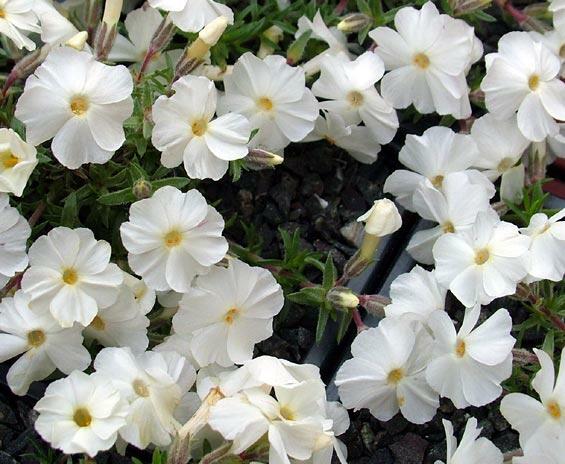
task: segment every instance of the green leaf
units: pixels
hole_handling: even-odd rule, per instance
[[[357,7],[360,12],[368,16],[373,16],[373,12],[371,8],[366,0],[357,0]]]
[[[323,278],[322,287],[327,290],[331,289],[334,285],[336,280],[336,269],[330,252],[329,251],[325,264],[323,274]]]
[[[326,290],[321,287],[308,287],[300,289],[298,292],[288,294],[286,298],[291,301],[298,304],[309,306],[318,307],[324,302],[325,298]]]
[[[61,225],[72,228],[74,227],[79,223],[78,218],[78,209],[77,196],[75,192],[70,193],[65,200],[61,216]]]
[[[316,331],[316,343],[319,343],[321,340],[325,331],[329,316],[329,311],[320,308],[317,324]]]
[[[492,23],[493,23],[497,21],[497,19],[491,15],[481,10],[478,10],[474,12],[473,16],[477,19],[481,21]]]
[[[340,314],[339,319],[340,319],[338,328],[337,337],[337,342],[339,343],[343,338],[347,331],[352,319],[352,311],[348,311],[346,312],[340,312]]]
[[[102,195],[98,198],[98,202],[105,205],[111,206],[127,204],[134,202],[136,198],[133,193],[131,188],[124,189]]]
[[[549,354],[549,356],[553,358],[554,354],[554,349],[555,335],[553,330],[549,330],[545,337],[542,347],[542,350]]]
[[[170,178],[166,178],[152,181],[151,184],[154,191],[155,191],[164,186],[172,186],[181,189],[185,187],[190,183],[190,179],[183,177],[172,177]]]

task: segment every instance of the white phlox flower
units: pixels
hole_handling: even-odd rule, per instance
[[[19,49],[35,50],[36,45],[27,35],[32,32],[41,33],[41,28],[38,23],[38,18],[34,8],[35,2],[32,0],[0,0],[0,34],[7,36],[14,44]]]
[[[20,355],[11,366],[7,374],[7,381],[10,388],[16,395],[25,395],[32,382],[45,379],[57,369],[66,374],[70,374],[74,370],[82,371],[87,368],[91,360],[88,350],[82,345],[83,339],[80,326],[76,325],[70,328],[62,328],[49,312],[37,313],[30,310],[29,306],[29,296],[20,290],[15,293],[13,298],[4,298],[0,304],[0,363]]]
[[[512,319],[506,309],[499,309],[483,323],[476,327],[481,309],[478,305],[473,308],[467,309],[460,330],[456,331],[453,322],[445,311],[436,311],[430,316],[428,323],[434,338],[432,358],[426,369],[426,379],[429,385],[443,397],[449,398],[457,408],[464,408],[470,405],[483,406],[495,400],[502,392],[501,382],[511,376],[512,368],[512,349],[516,340],[510,335],[512,327]]]
[[[515,464],[560,464],[565,454],[565,434],[561,434],[556,438],[550,435],[540,435],[536,441],[531,443],[526,449],[523,456],[519,457],[514,457],[512,463]]]
[[[437,310],[444,310],[447,291],[437,280],[434,271],[428,271],[417,265],[410,272],[399,275],[390,285],[390,292],[391,303],[384,307],[386,318],[396,318],[400,317],[419,321],[426,325],[430,315]]]
[[[478,303],[487,304],[499,297],[514,294],[518,283],[526,276],[529,258],[528,251],[530,243],[530,237],[520,234],[518,228],[513,224],[500,220],[495,212],[491,210],[477,215],[476,220],[472,227],[456,233],[444,234],[438,238],[433,248],[433,255],[436,267],[435,274],[439,282],[450,290],[468,308]]]
[[[218,181],[228,170],[229,162],[245,157],[248,153],[247,145],[251,132],[249,121],[242,115],[231,112],[213,119],[216,109],[217,91],[213,82],[205,77],[188,75],[182,77],[173,84],[174,95],[170,97],[163,95],[159,97],[153,105],[152,116],[155,124],[152,134],[152,144],[162,152],[161,163],[166,167],[173,168],[183,163],[189,177],[200,179],[210,178]]]
[[[116,150],[121,147],[125,140],[123,123],[132,114],[133,108],[132,92],[133,86],[132,78],[126,66],[109,66],[96,61],[90,53],[76,50],[70,47],[59,47],[52,50],[44,61],[26,81],[23,93],[18,100],[15,115],[26,126],[26,138],[28,142],[37,145],[53,138],[51,149],[56,159],[67,168],[76,169],[86,163],[102,164],[107,162]]]
[[[456,172],[445,175],[440,191],[427,179],[420,183],[413,196],[413,203],[415,211],[423,218],[439,224],[435,227],[416,232],[412,237],[406,249],[411,256],[417,261],[426,264],[433,264],[434,260],[432,252],[432,248],[436,240],[444,234],[455,233],[472,228],[478,213],[486,211],[490,208],[488,193],[481,185],[471,183],[467,175],[463,172]]]
[[[335,382],[338,387],[340,399],[345,407],[358,409],[368,408],[372,415],[383,421],[389,420],[399,411],[408,420],[414,423],[422,424],[432,419],[439,405],[439,397],[426,382],[424,374],[427,364],[430,360],[431,337],[421,325],[411,326],[410,322],[396,318],[386,318],[381,320],[378,327],[363,331],[355,339],[351,348],[353,358],[346,361],[338,371]]]
[[[156,299],[156,292],[147,285],[144,281],[128,273],[124,272],[124,280],[123,284],[133,292],[134,298],[139,311],[143,315],[148,314],[154,307]]]
[[[560,77],[565,77],[565,53],[562,51],[565,50],[565,23],[561,28],[557,28],[553,30],[542,33],[534,31],[529,32],[530,36],[536,41],[540,42],[546,46],[554,55],[558,57],[561,63]]]
[[[133,271],[140,276],[150,288],[161,291],[172,289],[179,292],[187,292],[195,275],[207,272],[210,266],[220,261],[226,254],[228,247],[226,239],[221,235],[224,227],[224,220],[213,207],[208,205],[201,193],[194,189],[184,193],[172,186],[165,186],[156,191],[151,198],[143,199],[132,204],[129,213],[129,221],[123,223],[120,227],[121,238],[128,253],[128,262]]]
[[[144,450],[148,445],[165,446],[170,444],[171,438],[179,424],[173,416],[175,410],[196,379],[194,368],[182,356],[170,351],[157,352],[149,351],[135,356],[129,348],[104,348],[96,358],[94,364],[97,373],[103,374],[130,406],[126,419],[127,424],[119,430],[120,435],[126,442]]]
[[[231,112],[239,113],[248,118],[252,129],[259,129],[250,142],[253,147],[261,146],[274,151],[284,148],[291,142],[299,142],[312,131],[319,114],[319,105],[311,90],[305,86],[305,76],[302,68],[289,66],[284,57],[273,55],[267,56],[262,60],[247,51],[238,59],[233,68],[233,72],[224,78],[225,95],[219,100],[218,113],[223,114]]]
[[[436,112],[442,115],[450,114],[457,118],[465,118],[470,116],[471,112],[468,96],[468,88],[465,76],[473,62],[478,60],[482,54],[482,48],[471,27],[464,22],[439,13],[433,2],[426,2],[419,11],[411,7],[402,8],[395,14],[395,23],[396,31],[387,27],[379,27],[370,32],[369,36],[378,44],[375,53],[383,59],[387,73],[381,81],[381,91],[384,98],[396,108],[406,108],[412,103],[421,114]]]
[[[41,27],[41,40],[45,45],[43,48],[47,51],[52,47],[63,44],[80,32],[69,19],[66,18],[55,6],[51,0],[35,0],[34,11],[38,16]],[[89,49],[88,44],[85,44],[85,49]]]
[[[546,437],[550,438],[553,446],[557,446],[557,439],[565,435],[565,360],[564,351],[562,351],[559,371],[556,378],[553,362],[549,355],[543,350],[533,349],[538,358],[541,368],[532,379],[532,388],[539,395],[540,401],[523,393],[510,393],[503,398],[500,408],[502,414],[514,429],[519,432],[520,445],[526,452],[530,446],[534,447]]]
[[[559,79],[561,65],[560,60],[544,44],[537,42],[526,32],[518,32],[514,31],[506,34],[499,40],[497,52],[485,56],[487,72],[481,84],[481,88],[485,95],[485,104],[490,113],[498,119],[507,119],[517,113],[517,121],[519,129],[526,138],[532,141],[542,141],[548,136],[554,136],[560,131],[556,121],[565,121],[565,83]]]
[[[384,66],[382,60],[372,52],[366,52],[352,61],[348,61],[341,58],[329,55],[324,55],[321,61],[321,73],[319,78],[312,86],[313,94],[326,100],[319,104],[325,110],[339,114],[347,124],[354,125],[363,122],[373,133],[379,144],[385,144],[391,141],[396,133],[399,125],[397,114],[393,107],[381,97],[374,85],[380,80],[384,72]]]
[[[561,221],[565,216],[565,209],[562,209],[549,218],[545,213],[538,213],[533,215],[527,228],[520,229],[521,232],[531,238],[528,273],[527,281],[530,282],[546,279],[558,282],[562,280],[565,272],[565,254],[563,251],[565,248],[565,221]]]
[[[173,23],[180,29],[185,32],[198,32],[215,19],[221,16],[225,17],[229,24],[233,24],[234,20],[233,11],[227,6],[213,0],[150,0],[148,2],[151,7],[169,12],[170,17]]]
[[[66,454],[86,453],[92,458],[100,451],[106,450],[112,447],[116,441],[119,430],[126,424],[127,404],[121,397],[120,393],[105,376],[94,374],[88,375],[79,371],[74,371],[68,377],[53,382],[47,387],[44,397],[40,399],[34,408],[40,414],[35,423],[35,428],[41,437],[48,442],[55,448],[62,450]]]
[[[471,417],[467,422],[459,446],[453,432],[453,426],[451,422],[445,419],[442,421],[445,429],[447,445],[445,464],[502,464],[503,460],[503,454],[491,441],[484,437],[479,437],[482,429],[477,427],[477,418]],[[438,460],[434,464],[443,464],[443,462]]]
[[[272,335],[273,317],[280,312],[284,303],[283,293],[280,286],[269,271],[259,267],[252,267],[239,260],[231,260],[227,268],[217,266],[211,269],[209,273],[196,279],[194,286],[184,295],[180,303],[179,310],[173,319],[173,328],[176,334],[188,334],[192,335],[191,346],[192,354],[202,367],[215,362],[222,366],[228,366],[232,364],[242,364],[252,358],[254,345]]]
[[[553,13],[553,23],[555,28],[560,28],[565,27],[565,0],[551,0],[549,7],[548,6],[549,11]]]
[[[111,247],[106,241],[96,240],[91,230],[85,228],[71,229],[64,227],[57,227],[45,235],[38,238],[30,248],[29,253],[30,266],[22,278],[22,289],[31,296],[30,307],[35,310],[49,310],[55,319],[64,327],[71,327],[75,321],[85,326],[91,323],[100,308],[106,308],[115,302],[119,293],[119,287],[123,281],[123,273],[116,264],[110,263]]]
[[[447,174],[454,172],[464,172],[468,177],[471,183],[481,185],[491,199],[494,195],[496,190],[490,181],[480,172],[471,168],[475,163],[478,156],[478,149],[476,143],[469,135],[457,134],[448,128],[439,126],[427,129],[421,136],[409,134],[399,154],[399,161],[410,170],[399,169],[392,173],[387,179],[384,186],[384,192],[393,194],[399,204],[411,211],[415,210],[413,202],[413,195],[420,183],[427,178],[435,188],[441,190],[443,180]]]
[[[26,243],[31,234],[31,228],[25,218],[19,214],[17,209],[9,205],[9,196],[0,192],[0,287],[3,287],[15,274],[24,270],[28,264],[28,257],[26,253]]]
[[[38,162],[35,147],[23,141],[17,133],[11,129],[1,128],[0,131],[0,192],[11,193],[17,196],[21,196],[31,174]]]

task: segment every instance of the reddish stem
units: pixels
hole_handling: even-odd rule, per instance
[[[339,15],[343,14],[343,13],[347,7],[348,0],[340,0],[334,11],[335,11],[335,14]]]
[[[528,15],[524,13],[513,5],[510,0],[495,0],[495,3],[501,8],[511,15],[515,19],[518,24],[521,24],[528,20]]]
[[[359,333],[363,331],[368,329],[368,326],[364,324],[364,323],[358,310],[355,308],[352,312],[352,317],[355,324],[357,328],[357,333]]]

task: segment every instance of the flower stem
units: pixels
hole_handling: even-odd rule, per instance
[[[523,301],[527,301],[531,304],[534,311],[544,317],[558,330],[565,333],[565,322],[562,318],[555,314],[547,307],[543,303],[543,298],[538,297],[531,289],[529,285],[524,283],[520,283],[517,288],[516,297]]]
[[[365,325],[358,310],[353,308],[352,313],[352,318],[357,328],[357,333],[359,333],[370,328],[366,325]]]
[[[495,0],[495,4],[512,16],[516,21],[520,25],[528,20],[528,16],[520,10],[515,7],[510,0]]]

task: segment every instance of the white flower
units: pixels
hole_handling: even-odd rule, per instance
[[[433,254],[436,266],[435,273],[439,282],[446,287],[468,308],[478,303],[487,304],[499,297],[514,294],[517,283],[527,275],[529,237],[520,234],[518,228],[513,224],[500,221],[496,213],[491,211],[478,214],[475,222],[471,228],[455,233],[442,235],[436,242],[433,248]]]
[[[31,145],[22,140],[18,134],[11,129],[1,128],[0,131],[0,192],[11,193],[17,196],[21,196],[29,178],[33,170],[37,164],[36,149]]]
[[[481,88],[485,94],[485,103],[488,110],[498,119],[506,119],[517,113],[518,128],[526,138],[533,141],[542,141],[548,136],[555,136],[560,129],[555,119],[565,121],[565,84],[558,79],[561,66],[560,59],[541,43],[535,42],[527,32],[514,32],[503,35],[498,44],[498,52],[490,54],[485,57],[487,72],[481,84]]]
[[[345,407],[358,409],[368,408],[372,415],[383,421],[390,420],[399,410],[405,418],[414,423],[422,424],[432,419],[439,405],[438,395],[427,385],[424,375],[426,366],[430,359],[431,338],[425,329],[417,328],[415,333],[408,321],[386,318],[381,320],[377,328],[372,328],[359,333],[351,347],[353,358],[345,362],[338,371],[335,382],[338,387],[340,399]]]
[[[189,177],[200,179],[211,178],[217,181],[228,171],[229,161],[244,158],[248,152],[247,144],[251,133],[249,122],[244,116],[234,113],[228,113],[213,120],[216,109],[217,91],[213,82],[205,77],[188,75],[182,77],[173,84],[174,95],[170,97],[163,95],[159,97],[153,105],[152,116],[155,124],[152,135],[152,143],[162,153],[161,162],[164,166],[171,168],[180,165],[182,161]]]
[[[390,285],[390,293],[391,303],[384,308],[386,317],[391,318],[401,317],[413,320],[417,320],[426,325],[429,317],[435,310],[445,310],[445,301],[447,289],[437,282],[434,271],[428,271],[416,265],[410,272],[399,275]]]
[[[116,301],[123,278],[123,274],[116,264],[110,263],[111,247],[106,241],[96,240],[91,230],[83,228],[71,229],[64,227],[57,227],[45,235],[38,238],[30,248],[29,253],[30,268],[25,272],[22,281],[22,289],[31,296],[31,309],[49,310],[53,316],[64,327],[71,327],[75,321],[85,326],[91,323],[100,308],[108,307]]]
[[[60,13],[50,0],[39,0],[35,2],[33,9],[39,18],[41,26],[41,41],[48,45],[43,49],[63,44],[74,36],[80,31],[74,26],[72,22]],[[88,49],[88,44],[84,47]]]
[[[530,31],[529,34],[535,41],[540,42],[546,46],[554,55],[558,57],[561,63],[561,69],[560,73],[561,77],[565,77],[565,53],[560,52],[565,48],[565,24],[561,28],[549,31],[542,34],[535,31]]]
[[[93,457],[100,451],[106,450],[113,446],[117,438],[118,431],[125,425],[125,417],[127,413],[127,406],[116,389],[112,385],[108,378],[97,374],[88,375],[78,371],[74,371],[66,378],[53,382],[47,387],[44,397],[39,400],[34,409],[40,413],[35,423],[35,428],[41,437],[54,447],[61,450],[66,454],[85,453]]]
[[[227,6],[213,0],[151,0],[148,2],[151,7],[170,12],[169,14],[172,21],[178,28],[185,32],[198,32],[215,19],[221,16],[225,17],[230,25],[234,23],[234,16],[232,10]]]
[[[506,309],[500,309],[475,329],[481,309],[478,305],[473,308],[467,309],[460,329],[457,333],[453,323],[446,311],[436,311],[427,319],[434,338],[432,358],[426,369],[426,377],[428,384],[442,396],[451,399],[456,408],[464,408],[470,405],[483,406],[495,400],[503,392],[500,383],[512,374],[512,349],[516,340],[510,335],[512,327],[512,319]]]
[[[507,120],[497,120],[493,115],[489,113],[477,119],[473,124],[471,131],[471,135],[478,148],[478,152],[475,157],[473,165],[481,170],[493,182],[518,163],[530,143],[522,134],[518,129],[516,117],[512,117]]]
[[[192,280],[197,274],[205,273],[209,267],[218,262],[225,256],[228,246],[226,239],[221,234],[224,227],[223,218],[215,209],[207,204],[203,196],[195,189],[183,193],[174,187],[166,186],[156,191],[152,197],[131,204],[129,221],[121,224],[120,231],[123,243],[128,252],[128,261],[133,271],[142,276],[147,285],[156,290],[173,290],[184,293],[190,288]]]
[[[512,464],[561,464],[562,460],[565,455],[565,434],[561,433],[558,437],[547,435],[540,435],[535,441],[530,443],[524,452],[523,456],[513,458]]]
[[[419,262],[426,264],[434,264],[432,248],[437,239],[444,234],[459,232],[471,228],[475,222],[477,214],[490,209],[489,197],[483,186],[471,183],[467,175],[463,172],[449,173],[444,177],[440,191],[427,179],[420,183],[413,196],[413,207],[422,218],[439,223],[433,228],[418,231],[413,235],[406,249],[411,256]]]
[[[512,393],[505,396],[501,402],[500,411],[514,429],[519,432],[520,443],[523,449],[527,450],[531,443],[535,443],[544,436],[556,438],[565,435],[565,351],[562,351],[559,372],[556,380],[553,362],[549,355],[542,350],[533,349],[539,360],[541,368],[534,377],[532,383],[533,390],[537,392],[541,401],[521,393]]]
[[[365,222],[365,231],[367,234],[374,235],[381,237],[394,233],[402,226],[402,219],[394,202],[385,198],[380,200],[375,200],[373,204],[369,210],[361,216],[357,218],[357,222]]]
[[[31,0],[0,0],[0,34],[4,35],[13,41],[18,49],[25,48],[33,51],[36,47],[35,43],[27,37],[27,33],[34,32],[38,33],[42,31],[38,23],[38,18],[34,10],[35,1]]]
[[[468,419],[462,438],[457,447],[457,441],[453,433],[453,427],[450,421],[442,420],[445,430],[447,443],[446,458],[446,464],[502,464],[503,460],[503,454],[491,441],[484,437],[478,438],[482,429],[477,427],[477,420],[473,417]],[[436,461],[435,464],[443,464],[443,461]]]
[[[326,100],[319,104],[323,109],[340,114],[348,125],[356,125],[362,121],[373,133],[376,139],[382,144],[386,144],[392,140],[399,126],[397,115],[393,107],[381,97],[375,87],[375,83],[379,81],[384,72],[384,66],[382,60],[372,52],[366,52],[353,61],[347,61],[341,58],[329,55],[325,55],[321,61],[321,73],[319,78],[312,86],[313,94]]]
[[[472,183],[482,185],[490,199],[495,193],[495,189],[491,182],[478,171],[470,169],[474,164],[478,156],[478,148],[471,136],[454,133],[451,129],[437,126],[428,129],[420,136],[409,134],[404,145],[399,154],[399,161],[411,170],[397,170],[388,177],[384,186],[384,192],[393,194],[399,204],[409,210],[414,211],[413,194],[422,181],[428,179],[436,188],[440,189],[446,175],[453,172],[464,172]]]
[[[377,159],[377,154],[381,151],[381,146],[374,133],[367,126],[347,125],[342,117],[337,113],[328,112],[324,111],[324,116],[319,116],[316,121],[314,129],[302,142],[311,142],[324,139],[329,143],[345,150],[355,159],[362,163],[369,164],[374,163]]]
[[[124,272],[124,280],[123,284],[129,288],[133,292],[135,303],[139,311],[143,315],[148,314],[154,307],[156,299],[156,292],[147,286],[145,282],[128,273]]]
[[[171,436],[179,425],[173,417],[176,408],[180,403],[182,397],[194,383],[196,376],[194,369],[183,357],[173,352],[156,352],[148,351],[135,357],[129,348],[104,348],[97,356],[94,363],[96,372],[103,374],[129,404],[129,410],[126,419],[127,423],[120,431],[120,436],[127,442],[143,450],[151,443],[157,446],[168,446],[171,441]]]
[[[222,114],[233,112],[241,114],[249,119],[251,128],[259,130],[251,141],[252,147],[263,146],[273,151],[280,150],[290,143],[300,141],[313,129],[319,113],[319,105],[312,93],[305,85],[305,77],[302,68],[289,66],[283,56],[269,55],[262,60],[248,52],[241,56],[235,64],[232,73],[224,77],[225,94],[219,103],[218,112]]]
[[[553,23],[555,28],[560,28],[565,27],[565,0],[552,0],[548,8],[553,14]]]
[[[252,358],[254,345],[272,335],[272,327],[273,317],[280,312],[284,303],[282,289],[269,271],[258,267],[251,267],[240,260],[231,260],[228,268],[215,267],[207,274],[197,278],[193,288],[189,289],[180,302],[179,312],[173,317],[173,328],[176,334],[192,334],[191,347],[193,355],[200,365],[204,366],[215,362],[223,366],[228,366],[234,363],[242,364]]]
[[[546,279],[558,282],[562,280],[565,272],[565,255],[563,252],[565,245],[565,221],[559,221],[565,217],[565,208],[548,218],[545,213],[538,213],[533,215],[527,228],[520,229],[521,232],[531,238],[530,253],[530,260],[528,270],[529,275],[527,280],[534,281]]]
[[[40,313],[32,312],[29,308],[29,296],[20,290],[16,292],[13,298],[3,298],[0,307],[0,363],[20,355],[19,359],[11,366],[7,374],[7,381],[12,391],[18,395],[25,395],[33,381],[42,380],[58,369],[67,375],[76,370],[84,371],[89,365],[91,360],[89,352],[82,345],[83,339],[80,326],[64,329],[59,324],[48,312]]]
[[[450,114],[458,118],[467,118],[471,113],[465,76],[471,63],[477,60],[482,52],[475,39],[473,29],[461,20],[455,20],[446,15],[440,15],[437,9],[432,2],[426,2],[420,10],[409,7],[402,8],[395,14],[395,23],[396,31],[387,27],[379,27],[370,32],[369,36],[378,44],[374,52],[383,59],[386,69],[390,71],[382,79],[381,88],[382,96],[396,108],[406,108],[412,103],[420,113],[429,113],[436,112],[442,115]]]
[[[97,314],[84,331],[85,337],[97,340],[100,344],[106,347],[130,347],[134,353],[138,353],[143,352],[147,349],[149,342],[147,334],[147,328],[149,325],[149,319],[139,311],[139,307],[136,303],[134,294],[127,286],[122,284],[119,295],[115,303],[103,309],[99,309]]]
[[[0,192],[0,287],[3,287],[8,281],[12,277],[18,272],[24,271],[28,264],[28,257],[26,253],[26,244],[27,240],[31,234],[31,229],[25,218],[20,215],[17,209],[9,206],[9,196]]]
[[[127,68],[123,66],[108,66],[96,61],[90,53],[78,51],[70,47],[60,47],[51,51],[45,60],[26,81],[23,93],[17,102],[15,114],[26,126],[26,137],[28,142],[37,145],[53,138],[51,146],[55,158],[68,168],[75,169],[86,163],[102,164],[108,161],[116,150],[121,147],[125,140],[123,122],[133,113],[133,101],[131,97],[133,86],[132,78]]]

